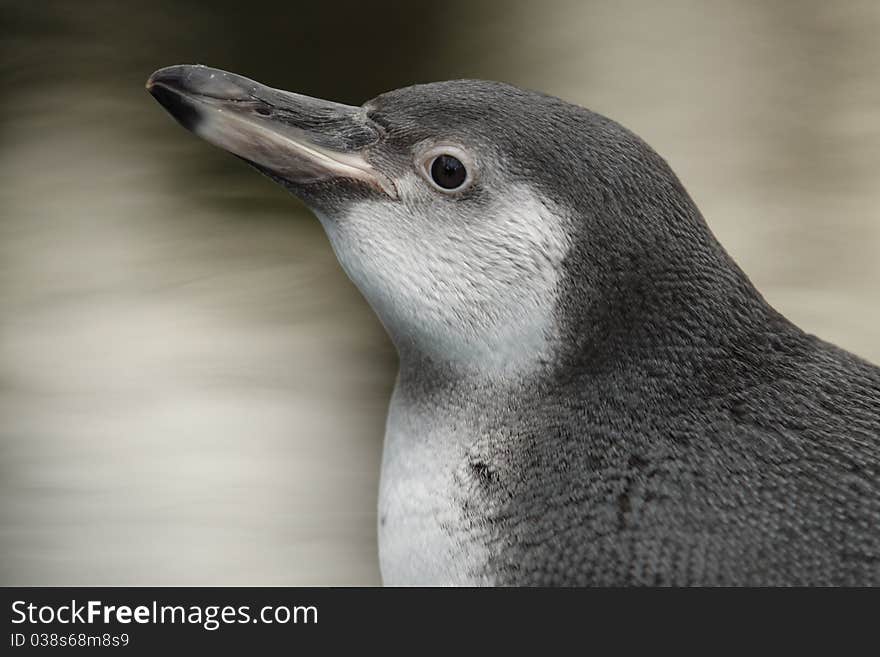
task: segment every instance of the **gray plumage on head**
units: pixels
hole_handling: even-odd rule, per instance
[[[880,583],[880,369],[797,328],[769,306],[717,241],[670,167],[638,137],[611,120],[555,98],[494,82],[454,81],[398,89],[354,109],[321,105],[304,120],[301,97],[249,92],[249,97],[290,105],[275,129],[330,158],[326,176],[298,145],[291,156],[297,166],[228,141],[216,122],[199,134],[247,159],[302,196],[317,212],[344,267],[384,322],[401,355],[401,369],[389,416],[380,501],[383,576],[393,583],[819,585]],[[460,190],[431,188],[431,157],[450,152],[465,163],[470,176]],[[310,133],[321,129],[370,137],[346,144]]]

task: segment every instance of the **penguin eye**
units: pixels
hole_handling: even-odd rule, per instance
[[[473,182],[475,171],[474,161],[464,149],[456,145],[450,144],[440,144],[418,154],[416,159],[420,172],[436,190],[445,193],[453,193],[462,191]]]
[[[430,169],[431,179],[441,188],[449,190],[455,189],[463,185],[467,178],[467,170],[463,163],[454,156],[446,154],[442,154],[433,159]]]

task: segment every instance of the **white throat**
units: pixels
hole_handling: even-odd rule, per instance
[[[404,201],[364,201],[352,206],[343,217],[320,217],[340,263],[380,317],[404,359],[411,349],[437,360],[486,370],[521,368],[545,356],[556,331],[553,315],[562,261],[570,248],[562,214],[533,190],[521,184],[483,208],[479,216],[450,216],[445,208],[418,213]],[[405,199],[408,184],[423,184],[406,178],[396,183]]]

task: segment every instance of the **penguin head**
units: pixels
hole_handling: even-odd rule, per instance
[[[548,360],[574,324],[588,323],[596,337],[616,329],[600,321],[634,277],[651,279],[653,264],[676,249],[675,231],[696,235],[695,243],[708,233],[689,198],[663,160],[634,135],[607,118],[552,97],[495,82],[453,81],[414,86],[385,93],[357,108],[273,89],[230,73],[199,66],[174,66],[154,72],[146,87],[180,123],[208,141],[239,156],[299,196],[321,220],[340,263],[380,317],[404,360],[412,353],[464,367],[513,369]]]

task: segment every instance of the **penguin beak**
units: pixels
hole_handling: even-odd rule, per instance
[[[367,117],[364,109],[270,88],[238,75],[202,66],[179,65],[160,69],[150,76],[145,88],[179,123],[205,140],[242,158],[271,175],[300,186],[338,179],[356,181],[396,199],[397,193],[393,182],[374,168],[364,157],[364,151],[382,137],[381,130]]]

